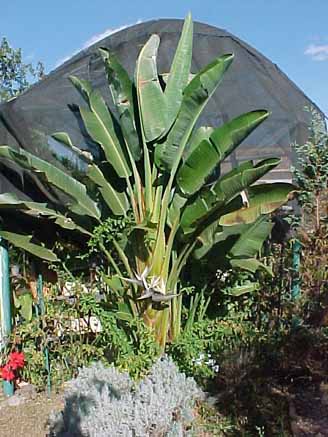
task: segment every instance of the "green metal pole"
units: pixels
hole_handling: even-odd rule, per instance
[[[301,253],[302,245],[299,240],[295,239],[293,242],[292,249],[292,264],[293,274],[291,291],[291,295],[293,299],[297,299],[300,295],[300,277],[299,270],[300,272]]]
[[[301,254],[302,245],[298,239],[295,239],[292,244],[292,277],[291,292],[291,296],[294,301],[300,297],[300,283],[301,281],[300,276]],[[292,318],[292,328],[297,329],[300,325],[300,319],[297,315]]]
[[[43,281],[42,276],[40,273],[38,276],[37,286],[38,304],[41,316],[45,316],[45,306],[43,292]],[[50,370],[49,351],[47,346],[43,349],[45,364],[45,368],[47,372],[47,392],[49,397],[50,397],[51,391],[51,379]]]
[[[6,345],[8,337],[10,336],[12,328],[11,299],[10,288],[9,263],[9,258],[7,246],[5,241],[0,237],[0,293],[1,315],[1,336],[2,334],[0,349],[1,349]],[[3,391],[6,396],[12,396],[14,392],[14,386],[13,382],[3,380]]]

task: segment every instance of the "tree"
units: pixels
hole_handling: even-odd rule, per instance
[[[309,128],[309,139],[304,145],[294,144],[294,148],[296,155],[296,165],[293,171],[295,181],[299,188],[298,199],[301,207],[303,208],[304,218],[306,222],[313,221],[312,225],[315,231],[319,231],[320,227],[327,215],[328,179],[328,136],[324,119],[322,115],[314,107],[306,109],[311,113],[311,124]]]
[[[0,45],[0,102],[6,101],[16,96],[28,88],[33,80],[41,79],[44,75],[44,65],[40,62],[38,62],[35,67],[32,63],[24,63],[21,49],[15,49],[11,47],[7,39],[3,38]]]
[[[222,177],[215,171],[223,160],[259,125],[270,115],[266,110],[258,110],[243,114],[217,128],[194,128],[202,111],[222,80],[233,59],[233,54],[221,55],[195,75],[190,75],[193,29],[191,15],[185,21],[181,36],[168,78],[158,76],[156,59],[160,40],[158,35],[152,35],[139,53],[133,82],[113,54],[100,48],[116,113],[110,111],[100,93],[88,81],[73,77],[69,78],[87,104],[79,108],[81,117],[89,137],[102,148],[104,159],[97,163],[73,144],[69,136],[62,132],[54,134],[54,138],[74,150],[88,166],[86,177],[90,182],[88,187],[56,167],[23,150],[15,150],[7,146],[0,146],[0,157],[8,159],[40,176],[44,182],[64,192],[70,199],[65,208],[60,204],[49,205],[23,201],[8,193],[0,195],[0,207],[20,209],[39,217],[48,217],[67,230],[80,232],[92,239],[97,235],[98,249],[107,259],[112,271],[110,284],[121,296],[120,314],[125,313],[124,317],[141,316],[154,331],[157,340],[163,348],[168,338],[172,341],[180,332],[182,296],[179,289],[180,273],[192,255],[201,257],[215,244],[247,233],[249,240],[241,239],[228,255],[239,260],[236,264],[254,269],[260,267],[253,258],[259,245],[252,225],[258,221],[264,235],[270,227],[264,224],[262,218],[286,202],[294,186],[287,184],[253,184],[281,162],[276,158],[264,159],[255,164],[251,161],[244,162]],[[49,260],[56,260],[56,255],[48,249],[31,242],[31,235],[20,235],[1,230],[0,235],[13,243]],[[104,239],[102,231],[107,223],[109,231]]]

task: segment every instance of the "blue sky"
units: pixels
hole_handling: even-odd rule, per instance
[[[258,0],[170,0],[163,1],[128,0],[56,0],[51,2],[44,0],[12,0],[1,3],[0,26],[0,37],[6,36],[13,46],[22,48],[26,61],[43,61],[46,66],[46,71],[50,71],[60,62],[104,34],[121,27],[141,21],[145,21],[155,18],[183,18],[188,11],[192,12],[194,20],[205,22],[227,30],[250,44],[274,62],[328,115],[328,0],[276,0],[272,1]]]

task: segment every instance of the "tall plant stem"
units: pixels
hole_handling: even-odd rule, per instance
[[[114,239],[113,242],[113,244],[118,254],[126,269],[129,276],[132,277],[133,275],[128,259],[121,247],[120,247],[118,242]]]
[[[136,222],[138,222],[140,219],[138,210],[134,194],[132,186],[130,181],[127,177],[126,180],[128,191],[130,198],[131,203]]]
[[[147,209],[150,213],[152,212],[153,202],[152,178],[152,172],[149,155],[149,151],[144,138],[143,140],[144,158],[145,181],[145,199],[146,211]]]
[[[163,232],[164,232],[170,199],[171,192],[174,180],[185,148],[190,134],[189,130],[185,135],[178,149],[176,158],[173,165],[167,185],[164,192],[161,211],[159,225],[158,240]]]
[[[122,273],[117,264],[109,252],[105,247],[103,243],[99,243],[99,245],[100,249],[104,252],[109,262],[112,266],[117,274],[121,277],[123,276]]]
[[[144,211],[143,213],[144,208],[142,194],[141,178],[137,168],[133,157],[127,145],[126,145],[133,173],[134,180],[136,193],[137,197],[137,203],[136,205],[135,196],[132,187],[129,188],[131,200],[136,223],[142,222],[144,217]]]

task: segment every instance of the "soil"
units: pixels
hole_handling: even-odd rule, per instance
[[[21,389],[13,397],[5,399],[1,392],[0,399],[0,437],[47,437],[47,421],[51,411],[60,411],[63,407],[63,400],[61,394],[55,394],[48,398],[45,393],[36,393]]]
[[[324,437],[328,436],[328,384],[323,382],[319,383],[311,381],[307,381],[307,383],[300,385],[292,391],[292,396],[290,402],[290,413],[292,430],[295,437]]]

